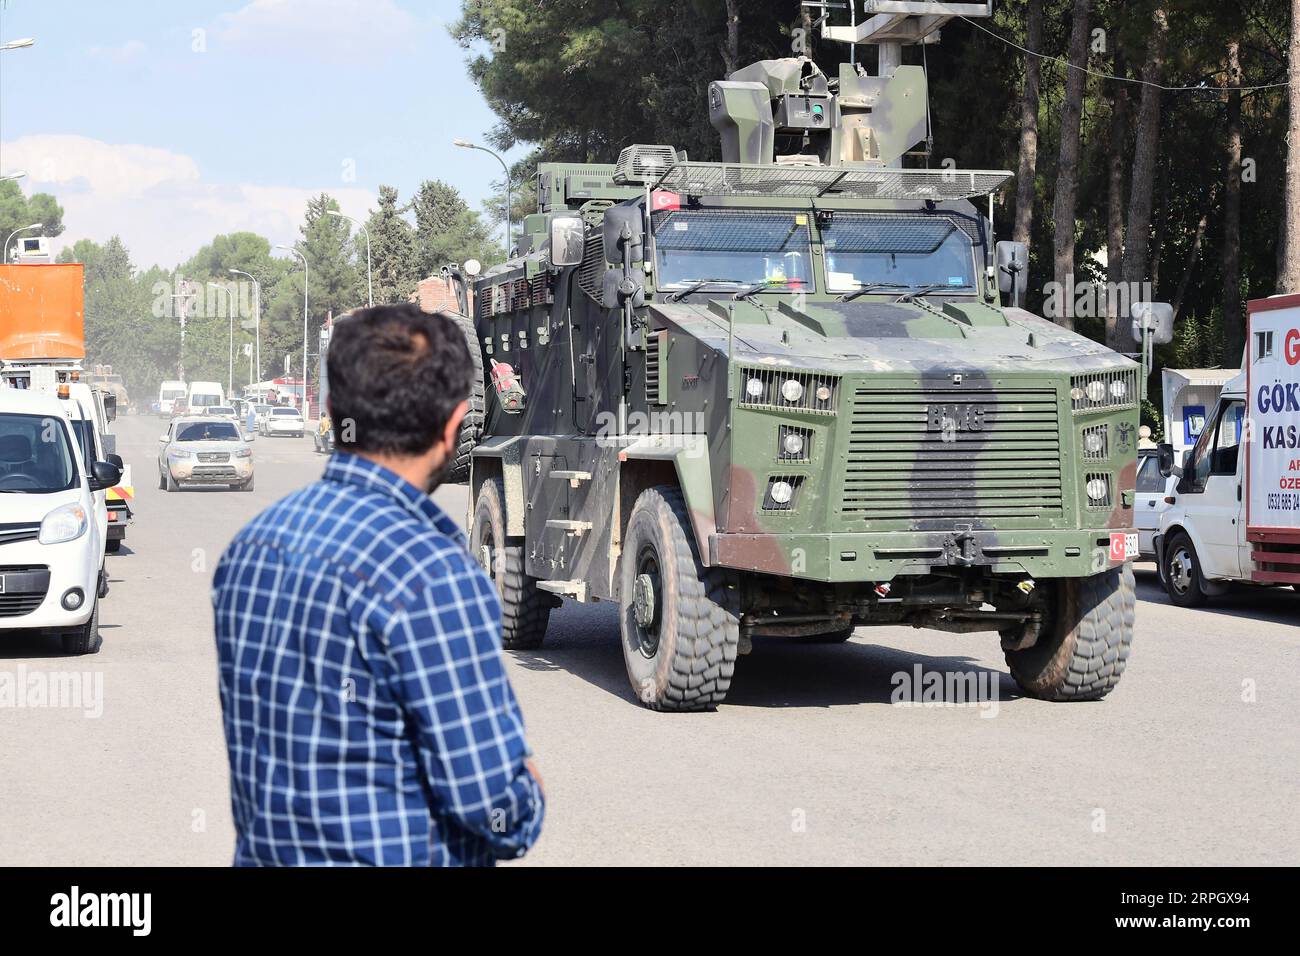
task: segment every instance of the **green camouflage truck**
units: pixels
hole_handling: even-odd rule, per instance
[[[1134,626],[1134,498],[1140,365],[1024,310],[1026,249],[991,236],[992,195],[1010,178],[1009,172],[901,168],[902,155],[925,138],[925,75],[909,65],[877,78],[847,64],[833,80],[803,57],[758,63],[709,86],[709,110],[722,139],[722,162],[691,162],[670,145],[631,145],[614,165],[541,165],[538,205],[511,260],[474,278],[451,273],[483,359],[485,403],[469,457],[471,547],[493,576],[502,597],[506,648],[536,648],[561,599],[617,602],[627,673],[637,698],[656,710],[699,710],[722,702],[753,637],[773,635],[807,643],[842,642],[860,625],[897,625],[998,634],[1013,677],[1029,696],[1062,701],[1102,698],[1125,668]]]

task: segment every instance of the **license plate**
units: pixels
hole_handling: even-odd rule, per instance
[[[1119,532],[1110,534],[1110,560],[1119,562],[1139,558],[1139,534]]]

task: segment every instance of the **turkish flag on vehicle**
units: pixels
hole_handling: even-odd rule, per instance
[[[681,207],[681,198],[679,194],[663,190],[656,190],[651,195],[651,212],[679,210]]]

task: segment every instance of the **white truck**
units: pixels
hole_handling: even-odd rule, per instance
[[[1252,301],[1248,306],[1248,341],[1243,370],[1224,386],[1198,438],[1177,467],[1172,444],[1160,445],[1161,472],[1179,476],[1172,505],[1163,513],[1155,544],[1160,577],[1173,603],[1190,608],[1224,593],[1233,583],[1300,586],[1300,294]]]

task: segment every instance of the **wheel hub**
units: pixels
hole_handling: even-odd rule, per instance
[[[635,618],[638,625],[643,628],[650,628],[655,622],[655,584],[650,574],[642,573],[635,578],[633,593],[633,605]]]
[[[1191,561],[1187,553],[1180,549],[1172,555],[1169,564],[1169,575],[1172,586],[1180,593],[1187,591],[1191,584],[1192,574]]]

